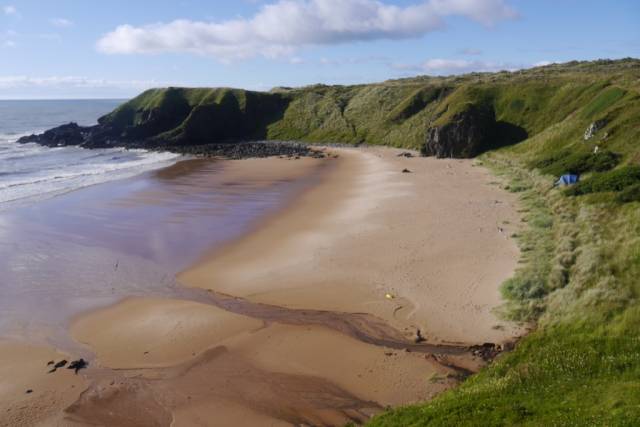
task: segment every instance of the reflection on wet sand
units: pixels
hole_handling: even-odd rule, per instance
[[[314,179],[314,172],[304,175],[300,172],[293,181],[288,174],[268,176],[256,172],[238,181],[233,162],[202,160],[184,160],[170,167],[129,179],[91,187],[14,210],[0,212],[0,322],[0,336],[50,342],[59,347],[77,350],[66,334],[66,326],[71,318],[82,312],[111,304],[125,297],[146,295],[191,297],[189,291],[179,287],[174,278],[177,272],[196,260],[203,252],[244,232],[257,220],[275,210]]]
[[[172,412],[179,408],[198,404],[201,411],[209,414],[207,418],[212,425],[234,425],[226,411],[216,412],[217,405],[235,404],[253,412],[254,421],[273,422],[280,420],[295,425],[342,425],[349,421],[361,422],[381,409],[377,403],[363,400],[325,379],[299,375],[264,371],[221,346],[208,350],[192,361],[170,368],[121,372],[119,377],[96,381],[66,412],[76,421],[123,426],[153,426],[170,425],[172,418]],[[246,413],[241,419],[247,421]]]

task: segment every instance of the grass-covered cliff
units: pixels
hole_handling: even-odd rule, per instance
[[[578,136],[592,122],[609,114],[617,116],[608,126],[619,130],[625,119],[619,110],[630,104],[636,107],[637,80],[640,60],[623,60],[559,64],[510,73],[479,73],[456,77],[420,77],[366,85],[340,86],[318,85],[300,88],[274,90],[268,93],[222,88],[176,88],[152,89],[131,100],[99,121],[116,129],[127,139],[147,139],[178,145],[258,139],[299,140],[303,141],[380,144],[403,147],[422,148],[430,134],[429,129],[444,129],[440,136],[440,144],[448,138],[467,139],[472,148],[449,154],[472,156],[497,146],[511,144],[533,136],[557,124],[571,122],[550,143],[562,142],[569,136]],[[623,140],[623,135],[612,133],[612,146]]]
[[[99,119],[99,123],[122,131],[126,139],[149,139],[178,144],[196,144],[222,142],[233,140],[247,140],[264,139],[267,135],[267,126],[281,118],[288,102],[283,96],[235,89],[219,88],[208,89],[164,88],[149,90],[122,105],[109,114]]]
[[[535,331],[519,342],[515,350],[499,358],[489,368],[433,401],[387,412],[371,421],[374,426],[418,425],[455,426],[639,425],[640,419],[640,192],[640,60],[578,62],[541,67],[518,72],[486,73],[444,78],[422,77],[359,86],[316,86],[263,93],[226,89],[159,89],[146,92],[101,119],[101,123],[115,127],[132,137],[145,137],[173,145],[247,139],[268,139],[379,144],[420,149],[429,154],[471,156],[483,153],[479,160],[509,181],[508,190],[520,193],[526,225],[517,236],[524,257],[517,272],[502,288],[506,302],[501,315],[535,326]],[[567,190],[552,187],[556,177],[567,172],[582,174],[581,183]]]

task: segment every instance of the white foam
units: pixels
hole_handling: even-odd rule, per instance
[[[28,136],[35,134],[39,134],[43,132],[43,130],[33,130],[33,131],[13,133],[0,133],[0,145],[3,143],[12,143],[23,137]]]
[[[172,164],[180,156],[174,153],[152,152],[143,150],[107,149],[86,150],[79,147],[66,147],[48,148],[33,144],[20,144],[5,141],[0,143],[0,204],[0,208],[5,208],[17,202],[27,203],[92,185],[133,176],[137,174]]]

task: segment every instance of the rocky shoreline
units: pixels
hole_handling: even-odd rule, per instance
[[[188,155],[193,155],[201,157],[217,157],[234,160],[249,158],[283,157],[294,158],[306,157],[319,158],[324,158],[326,155],[322,151],[316,150],[304,144],[294,142],[274,141],[264,141],[250,142],[245,142],[216,143],[197,145],[173,146],[160,147],[163,150]]]
[[[93,126],[81,126],[72,122],[48,130],[41,134],[34,134],[20,138],[17,143],[35,143],[49,147],[77,146],[89,149],[122,147],[132,149],[143,149],[157,151],[167,151],[187,155],[192,155],[204,157],[218,157],[232,159],[257,158],[280,156],[293,158],[302,157],[324,158],[325,154],[304,144],[284,141],[234,141],[199,144],[177,144],[157,139],[134,139],[118,132],[112,128],[100,124]]]

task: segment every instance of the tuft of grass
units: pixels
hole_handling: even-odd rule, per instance
[[[394,123],[402,123],[423,110],[431,103],[446,96],[451,90],[449,87],[426,86],[418,89],[409,96],[393,109],[388,115],[388,120]]]
[[[552,153],[550,155],[537,159],[530,163],[530,167],[539,169],[544,174],[553,175],[557,177],[567,173],[578,174],[583,174],[589,172],[604,172],[612,169],[616,167],[620,161],[621,155],[607,150],[603,150],[595,154],[591,150],[587,151],[582,150],[577,152],[570,149]]]
[[[635,184],[627,187],[618,194],[617,199],[619,202],[623,203],[636,202],[640,202],[640,184]]]
[[[640,418],[640,383],[636,380],[640,374],[640,340],[635,337],[588,336],[574,329],[562,332],[535,332],[519,345],[517,349],[484,371],[468,380],[459,388],[446,392],[429,404],[395,409],[375,418],[369,425],[378,427],[397,426],[543,426],[549,425],[562,426],[602,425],[635,426]]]
[[[505,187],[510,191],[520,193],[520,201],[523,211],[523,220],[527,225],[515,235],[521,251],[520,265],[513,277],[504,282],[501,287],[502,296],[508,302],[500,309],[500,314],[507,319],[529,322],[535,321],[544,311],[544,299],[549,291],[548,280],[553,268],[554,244],[555,230],[558,226],[550,209],[541,196],[551,191],[551,180],[535,172],[516,167],[512,161],[504,156],[489,153],[483,156],[483,164],[490,168],[495,175],[501,176],[509,182]]]
[[[608,109],[618,101],[623,98],[626,93],[624,89],[617,87],[610,87],[603,91],[594,99],[590,102],[582,112],[583,117],[590,119]]]
[[[628,187],[640,184],[640,166],[625,166],[612,171],[596,174],[582,181],[566,190],[567,195],[576,196],[599,192],[616,192],[621,191]]]

